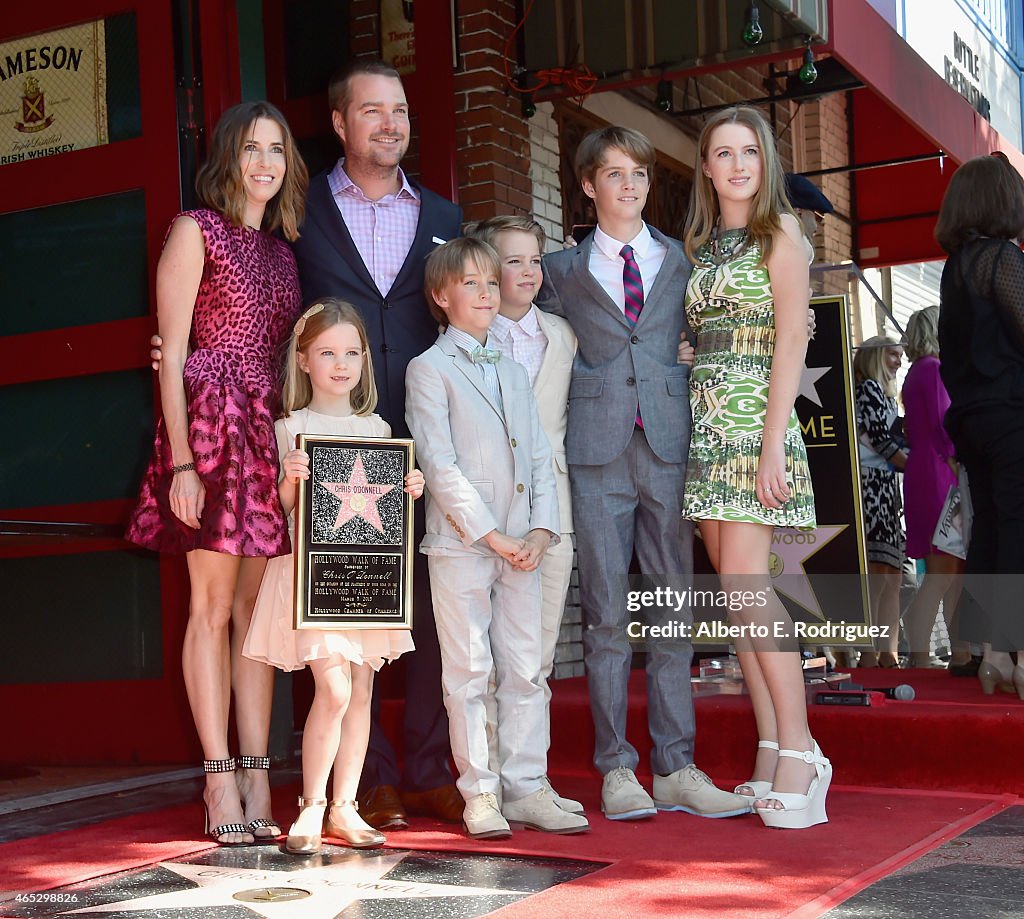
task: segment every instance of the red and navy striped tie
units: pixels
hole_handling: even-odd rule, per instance
[[[625,316],[634,327],[644,307],[644,296],[642,279],[639,268],[635,260],[633,247],[625,244],[619,252],[624,261],[623,273],[624,307]],[[642,428],[643,424],[638,406],[635,423]]]

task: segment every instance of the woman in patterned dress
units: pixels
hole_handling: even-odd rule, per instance
[[[239,654],[267,559],[289,552],[287,529],[277,490],[278,462],[274,423],[278,408],[278,357],[302,304],[297,269],[289,246],[271,234],[280,229],[290,241],[296,238],[303,211],[308,176],[282,114],[267,102],[238,104],[224,113],[213,134],[209,157],[196,179],[198,194],[207,207],[178,215],[172,224],[157,268],[158,323],[164,351],[159,375],[163,416],[157,428],[154,452],[126,538],[153,550],[186,554],[191,589],[190,610],[182,657],[186,688],[203,751],[206,776],[204,800],[209,836],[222,845],[244,845],[281,835],[271,817],[267,754],[273,670]],[[235,695],[235,717],[241,755],[237,761],[228,752],[228,719],[232,688]]]
[[[686,252],[695,266],[686,293],[687,316],[697,335],[696,358],[691,377],[692,432],[683,513],[696,521],[710,558],[728,593],[754,592],[764,599],[729,614],[731,625],[749,629],[734,641],[754,711],[760,737],[753,778],[735,791],[749,795],[757,813],[768,827],[804,828],[826,821],[825,800],[832,768],[809,733],[798,645],[788,613],[771,589],[769,570],[774,526],[814,527],[814,508],[806,454],[794,408],[807,342],[810,248],[785,197],[783,173],[769,126],[757,109],[736,106],[710,117],[700,136],[698,160],[685,237]]]
[[[862,498],[867,538],[868,579],[871,608],[875,624],[885,627],[887,634],[877,640],[877,650],[862,652],[859,667],[898,668],[898,637],[899,631],[901,571],[905,555],[906,541],[901,520],[902,504],[898,471],[902,471],[907,459],[902,440],[893,433],[898,416],[896,376],[902,362],[903,348],[897,340],[884,336],[876,336],[866,340],[858,347],[854,362]]]

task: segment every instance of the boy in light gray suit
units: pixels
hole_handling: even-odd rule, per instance
[[[541,426],[551,446],[560,517],[560,541],[552,541],[540,565],[542,646],[541,679],[547,703],[546,750],[550,748],[550,687],[548,681],[553,670],[555,653],[573,566],[573,528],[569,480],[565,454],[565,438],[569,384],[577,341],[566,319],[537,310],[533,303],[542,281],[541,257],[546,237],[540,225],[529,216],[499,215],[464,227],[465,235],[483,240],[495,249],[501,266],[500,307],[488,333],[504,358],[518,362],[526,369],[536,401]],[[494,710],[488,697],[488,732],[492,763],[498,762]],[[560,808],[583,815],[583,804],[561,795],[544,779]]]
[[[686,637],[657,639],[647,647],[648,725],[652,740],[653,799],[635,778],[639,754],[626,738],[627,692],[631,656],[625,595],[630,562],[635,549],[642,572],[658,585],[691,586],[693,524],[681,518],[690,425],[688,366],[677,362],[677,346],[683,333],[693,337],[684,313],[684,296],[691,269],[680,244],[642,221],[656,152],[645,136],[629,128],[609,127],[588,134],[577,149],[576,170],[585,193],[595,202],[599,225],[579,246],[544,257],[544,281],[536,305],[568,319],[579,342],[570,386],[566,451],[570,475],[584,622],[584,654],[595,733],[595,764],[603,776],[602,809],[608,819],[635,819],[654,815],[657,810],[679,810],[709,818],[749,814],[751,799],[718,789],[692,762],[695,728],[690,684],[691,644]],[[686,610],[672,618],[693,622]]]
[[[425,286],[436,319],[447,327],[431,348],[410,362],[406,376],[406,416],[427,484],[426,533],[419,550],[427,556],[442,663],[442,683],[453,754],[459,771],[458,788],[466,802],[463,818],[467,833],[474,838],[508,837],[511,823],[555,833],[575,833],[590,829],[586,817],[560,809],[546,783],[545,698],[541,677],[541,603],[538,567],[552,538],[558,540],[559,514],[550,447],[541,427],[526,370],[488,345],[488,329],[498,309],[500,268],[495,250],[479,240],[464,238],[437,248],[426,261]],[[489,765],[485,701],[492,664],[496,675],[498,770]]]

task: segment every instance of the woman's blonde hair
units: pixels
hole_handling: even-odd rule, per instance
[[[286,170],[281,189],[266,205],[261,228],[269,232],[280,230],[289,241],[297,240],[303,218],[308,181],[308,172],[284,117],[276,107],[265,101],[239,103],[226,110],[217,123],[211,138],[209,153],[196,178],[196,189],[199,197],[205,205],[225,216],[234,226],[241,227],[245,224],[246,198],[239,159],[245,143],[251,138],[253,125],[260,118],[271,120],[280,127],[283,139]]]
[[[298,353],[305,354],[317,337],[325,331],[337,325],[351,324],[358,333],[362,355],[362,368],[361,377],[349,396],[353,413],[362,416],[371,414],[376,407],[378,399],[366,329],[362,318],[357,309],[347,302],[333,298],[323,298],[308,307],[296,323],[290,339],[286,361],[283,394],[283,408],[284,416],[309,405],[313,394],[309,374],[301,369],[298,362]]]
[[[756,136],[762,164],[761,183],[752,200],[752,210],[748,226],[748,243],[756,243],[760,248],[763,263],[771,254],[775,234],[781,231],[781,217],[785,212],[795,216],[786,194],[784,174],[770,126],[765,118],[757,109],[747,106],[734,106],[717,113],[705,123],[698,140],[698,154],[685,231],[684,242],[687,255],[691,262],[695,262],[697,251],[713,237],[720,214],[718,198],[711,179],[703,170],[709,151],[711,136],[717,127],[726,124],[738,124],[750,128]]]
[[[938,333],[939,308],[936,304],[922,308],[912,314],[908,321],[906,331],[906,355],[913,362],[924,356],[931,356],[938,357],[940,352]]]
[[[885,334],[869,338],[860,344],[856,350],[853,363],[856,382],[860,383],[866,380],[873,380],[881,385],[886,395],[895,399],[897,389],[895,375],[890,375],[885,364],[885,350],[892,347],[903,348],[902,342]]]

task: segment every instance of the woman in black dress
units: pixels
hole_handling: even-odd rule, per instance
[[[1024,258],[1019,245],[1024,233],[1024,181],[1002,154],[972,158],[955,172],[943,200],[935,236],[949,256],[942,275],[939,338],[943,358],[941,374],[951,399],[945,422],[961,463],[966,467],[974,513],[960,613],[960,637],[984,643],[984,655],[978,674],[984,692],[991,694],[997,686],[1024,699],[1024,617],[1020,601],[1024,587]],[[1009,652],[1018,651],[1018,663],[1014,667]]]

